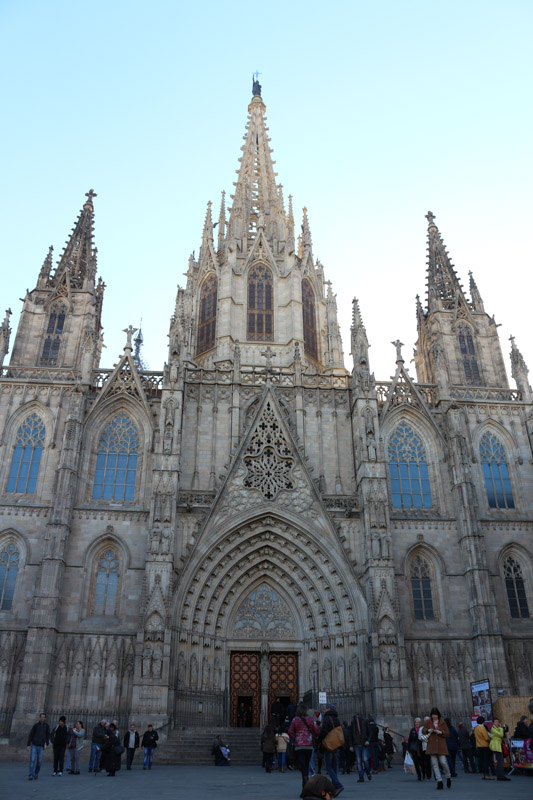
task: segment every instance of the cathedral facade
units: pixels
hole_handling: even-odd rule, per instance
[[[361,710],[394,724],[435,704],[453,714],[470,714],[470,681],[489,679],[492,690],[529,695],[533,688],[533,398],[526,365],[513,340],[511,358],[516,388],[509,388],[497,328],[471,275],[468,295],[462,288],[432,214],[428,213],[427,301],[417,300],[416,382],[406,369],[399,341],[394,379],[381,382],[372,374],[361,308],[354,299],[351,335],[352,371],[345,367],[335,296],[314,253],[306,208],[298,236],[290,196],[286,204],[274,171],[260,90],[255,84],[231,207],[222,199],[217,221],[208,205],[198,257],[190,256],[185,288],[179,288],[170,324],[167,362],[159,373],[142,369],[131,326],[125,333],[125,349],[114,369],[101,368],[103,282],[97,279],[93,236],[94,194],[91,190],[56,267],[49,251],[33,290],[27,292],[9,360],[9,313],[0,330],[0,717],[4,736],[35,719],[36,712],[72,710],[152,721],[165,732],[179,725],[236,725],[239,705],[244,704],[253,727],[263,722],[273,699],[318,701],[318,692],[326,692],[344,716]]]

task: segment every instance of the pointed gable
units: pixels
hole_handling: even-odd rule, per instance
[[[110,398],[123,397],[132,399],[140,403],[144,409],[149,419],[151,415],[135,361],[131,354],[131,350],[127,349],[112,373],[104,384],[91,410],[91,415],[95,409],[100,407],[104,401]]]

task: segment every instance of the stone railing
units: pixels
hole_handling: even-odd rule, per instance
[[[42,383],[63,383],[74,384],[79,378],[79,373],[75,370],[67,368],[45,367],[28,367],[6,366],[0,369],[0,378],[9,380],[26,381]]]
[[[465,400],[493,402],[514,402],[522,400],[522,395],[520,391],[516,389],[506,389],[471,386],[457,386],[451,388],[450,394],[454,399],[461,400]]]
[[[265,367],[246,367],[240,369],[238,381],[242,386],[264,386],[268,378],[272,386],[283,387],[291,387],[296,385],[296,379],[294,370],[272,366],[270,370]],[[305,387],[332,388],[339,388],[346,389],[349,385],[349,376],[318,373],[310,373],[302,372],[301,385]],[[228,384],[233,381],[233,371],[224,369],[187,369],[186,380],[191,383],[209,383]]]
[[[138,373],[145,393],[149,397],[158,397],[161,395],[163,382],[163,372],[155,371],[143,371]],[[102,389],[114,370],[110,369],[100,369],[92,373],[92,391],[97,393]]]
[[[394,395],[391,400],[391,406],[396,406],[405,403],[411,405],[415,404],[415,399],[411,391],[410,385],[399,381],[396,385]],[[430,407],[435,407],[439,400],[436,385],[430,384],[417,384],[415,385],[418,392],[426,404]],[[376,382],[376,392],[378,405],[384,405],[389,398],[392,382]]]

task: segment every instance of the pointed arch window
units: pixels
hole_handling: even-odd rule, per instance
[[[217,302],[217,291],[218,283],[216,275],[212,274],[207,277],[202,286],[200,297],[197,338],[197,356],[211,349],[215,344],[216,324]]]
[[[304,349],[306,354],[318,361],[316,315],[315,296],[309,280],[305,278],[302,282],[302,301],[303,319]]]
[[[36,490],[41,458],[45,439],[45,428],[42,418],[36,413],[31,413],[18,428],[6,489],[7,493],[33,494]]]
[[[530,615],[522,572],[521,566],[513,556],[509,556],[504,563],[504,575],[510,612],[512,618],[529,618]]]
[[[117,551],[112,547],[107,547],[98,557],[95,565],[93,597],[91,613],[96,616],[115,616],[117,611],[118,595],[118,589],[120,573],[120,561]]]
[[[137,429],[127,414],[121,412],[105,427],[99,442],[96,464],[92,498],[98,500],[133,501],[135,496],[136,475],[138,463],[139,437]]]
[[[47,366],[53,366],[57,365],[62,336],[64,329],[67,308],[64,302],[58,302],[51,307],[47,327],[43,344],[43,348],[40,363]]]
[[[417,555],[411,562],[410,573],[414,618],[420,620],[431,620],[435,619],[433,603],[431,580],[431,569],[429,564],[421,555]]]
[[[0,550],[0,610],[7,611],[11,609],[14,595],[15,587],[19,564],[20,555],[15,545],[10,542]]]
[[[247,335],[248,340],[255,341],[274,341],[273,284],[272,272],[266,265],[257,264],[251,267],[248,274],[248,302]]]
[[[397,426],[389,441],[388,450],[389,471],[391,484],[392,504],[394,508],[432,508],[432,500],[428,469],[424,446],[421,439],[407,423],[402,423]]]
[[[461,357],[465,375],[465,381],[467,385],[481,385],[482,381],[480,375],[476,351],[471,329],[469,325],[462,323],[458,325],[458,340]]]
[[[486,431],[483,435],[480,444],[480,454],[489,508],[506,509],[515,509],[514,501],[505,450],[501,441],[490,431]]]

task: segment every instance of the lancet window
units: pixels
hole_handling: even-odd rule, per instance
[[[461,357],[465,375],[465,383],[468,385],[481,385],[481,380],[476,351],[471,329],[469,325],[463,323],[458,325],[458,340]]]
[[[14,544],[10,543],[0,550],[0,610],[6,611],[11,610],[19,565],[20,555]]]
[[[137,429],[128,415],[122,412],[115,417],[104,429],[98,448],[92,498],[98,500],[107,500],[130,501],[134,500],[139,447],[139,438]]]
[[[511,509],[515,508],[505,449],[500,440],[490,431],[486,431],[483,435],[480,444],[480,454],[489,508],[506,509]]]
[[[197,356],[211,349],[215,345],[216,325],[217,303],[217,278],[214,274],[210,274],[203,283],[200,295],[197,340]]]
[[[530,614],[526,594],[524,581],[521,566],[513,556],[509,556],[504,563],[504,576],[510,612],[512,618],[529,618]]]
[[[388,450],[389,471],[391,484],[392,504],[394,508],[432,508],[432,501],[428,469],[424,446],[421,439],[407,423],[402,423],[397,426],[389,441]]]
[[[413,604],[414,618],[420,620],[433,620],[435,617],[433,603],[431,580],[431,569],[429,564],[421,555],[417,555],[411,562],[410,569],[411,588]]]
[[[6,489],[10,493],[33,494],[36,490],[37,482],[45,436],[45,428],[42,418],[36,413],[31,413],[18,428]]]
[[[247,328],[247,339],[253,341],[273,341],[274,337],[273,287],[272,271],[265,265],[257,264],[250,268],[248,275],[248,305]]]
[[[42,353],[40,361],[41,365],[52,366],[57,365],[62,336],[64,329],[67,308],[64,302],[58,302],[51,308],[44,340]]]
[[[118,588],[120,573],[120,560],[118,555],[114,548],[108,546],[97,558],[93,583],[93,593],[91,614],[97,616],[111,616],[116,615],[118,596]]]
[[[304,346],[305,353],[318,361],[316,318],[315,296],[309,280],[305,279],[302,282],[302,298],[303,320]]]

